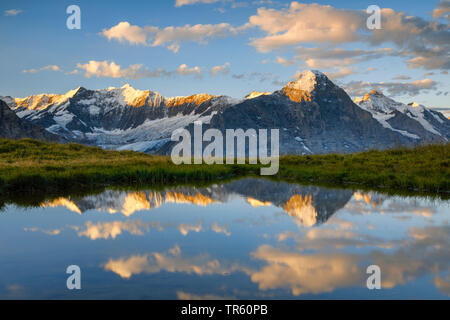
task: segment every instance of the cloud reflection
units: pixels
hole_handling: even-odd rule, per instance
[[[160,230],[161,230],[161,226],[158,222],[154,222],[144,223],[139,220],[132,221],[121,221],[103,222],[99,222],[95,224],[90,221],[86,222],[84,227],[73,226],[72,228],[77,231],[78,236],[82,237],[83,236],[87,237],[92,240],[101,239],[115,239],[116,237],[124,232],[128,232],[132,235],[143,235],[144,232],[148,232],[151,226]]]
[[[121,278],[128,279],[135,275],[143,273],[148,274],[155,274],[163,271],[172,273],[177,272],[189,274],[204,275],[218,274],[225,275],[237,271],[250,272],[237,264],[221,264],[218,259],[215,259],[206,254],[202,254],[192,257],[182,257],[180,248],[177,246],[170,249],[166,253],[154,252],[148,254],[134,255],[128,258],[111,259],[104,265],[104,269],[118,274]]]
[[[302,294],[330,292],[338,288],[353,287],[364,287],[366,278],[365,269],[368,265],[373,264],[380,266],[382,275],[382,289],[388,289],[412,281],[431,273],[444,273],[450,271],[450,227],[445,226],[410,229],[409,234],[411,241],[394,241],[391,245],[371,239],[370,245],[377,247],[392,247],[393,253],[375,249],[368,253],[360,254],[333,251],[328,254],[325,249],[330,246],[341,247],[334,241],[339,241],[344,244],[344,239],[360,238],[357,234],[336,232],[340,235],[334,239],[335,232],[310,230],[305,237],[298,240],[298,248],[299,252],[276,248],[269,245],[262,245],[251,255],[255,258],[263,261],[268,264],[251,275],[251,280],[257,284],[261,290],[288,288],[297,296]],[[444,279],[436,275],[434,283],[444,294],[448,294],[449,285],[448,278]],[[318,253],[302,253],[305,248],[318,250]],[[328,242],[321,241],[325,235],[331,236]],[[350,242],[346,245],[354,245],[358,242]]]

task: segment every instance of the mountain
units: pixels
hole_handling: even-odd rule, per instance
[[[211,118],[208,125],[204,126],[204,130],[210,128],[217,128],[223,132],[227,129],[247,128],[262,129],[278,128],[280,132],[280,154],[303,154],[356,152],[375,148],[384,149],[401,146],[413,146],[426,143],[446,142],[449,131],[448,125],[449,121],[442,117],[443,123],[433,121],[433,125],[446,134],[432,133],[425,129],[419,121],[410,117],[398,118],[399,126],[405,127],[410,126],[417,127],[417,136],[409,135],[384,125],[369,111],[354,103],[344,90],[337,86],[325,75],[318,71],[303,71],[295,81],[291,81],[281,89],[270,94],[264,93],[252,93],[248,97],[229,106]],[[164,146],[159,152],[168,154],[175,143],[171,142]],[[189,129],[192,135],[192,125]]]
[[[3,138],[15,139],[26,138],[33,138],[41,140],[52,141],[57,141],[61,142],[64,140],[62,138],[47,131],[43,127],[30,123],[19,118],[9,107],[4,101],[0,100],[0,137]]]
[[[345,206],[352,197],[353,192],[348,190],[341,190],[310,186],[305,186],[283,182],[276,182],[268,180],[247,178],[233,181],[224,185],[223,188],[227,194],[236,194],[246,198],[248,203],[254,206],[266,205],[270,204],[280,208],[285,212],[290,215],[297,224],[307,226],[318,225],[324,223],[336,212]]]
[[[81,214],[90,210],[99,210],[111,213],[121,213],[126,216],[130,216],[141,210],[151,210],[157,208],[166,203],[183,203],[194,204],[198,206],[206,206],[217,203],[225,203],[231,201],[237,197],[243,199],[253,207],[262,206],[276,206],[280,212],[285,212],[300,226],[308,226],[319,225],[326,222],[333,214],[346,205],[353,195],[352,191],[346,190],[330,189],[312,186],[308,186],[250,178],[245,178],[225,184],[213,185],[206,188],[184,187],[169,188],[162,191],[149,191],[129,192],[113,190],[107,190],[102,193],[81,198],[59,198],[43,203],[42,206],[47,207],[64,206],[74,212]]]
[[[371,114],[354,103],[344,90],[338,87],[322,73],[318,71],[305,71],[299,75],[296,80],[290,82],[280,90],[276,91],[269,95],[265,94],[250,99],[246,99],[227,108],[219,115],[214,116],[210,122],[210,127],[218,128],[223,131],[227,128],[253,128],[258,129],[269,128],[280,128],[280,154],[301,154],[343,152],[352,152],[376,148],[388,148],[400,145],[415,145],[415,140],[381,126],[379,122],[374,119]]]
[[[450,138],[450,121],[441,113],[425,107],[416,103],[411,103],[407,105],[397,102],[385,96],[379,91],[373,90],[362,98],[355,99],[355,103],[365,110],[371,113],[373,117],[384,127],[415,139],[421,139],[432,142],[448,141]]]
[[[90,90],[80,87],[63,95],[44,94],[32,96],[20,99],[4,98],[19,117],[25,120],[44,127],[49,131],[70,140],[85,144],[95,145],[109,149],[148,151],[154,149],[170,140],[171,133],[178,128],[186,126],[196,120],[207,122],[213,114],[228,104],[228,98],[202,94],[183,97],[165,98],[156,92],[137,90],[127,84],[120,88],[109,88],[101,90]]]
[[[383,96],[373,93],[355,102],[345,92],[319,71],[303,71],[297,78],[275,92],[251,92],[246,98],[238,100],[229,97],[200,94],[184,97],[168,98],[149,90],[136,90],[127,84],[120,88],[110,88],[99,90],[90,90],[80,87],[63,95],[47,94],[36,95],[24,98],[1,97],[20,118],[45,128],[50,132],[69,140],[110,149],[143,151],[150,153],[169,154],[175,143],[170,141],[171,133],[178,128],[186,128],[193,132],[193,121],[200,120],[204,124],[203,129],[216,128],[223,132],[227,129],[280,129],[280,154],[301,154],[362,151],[374,148],[383,149],[398,146],[413,146],[426,143],[447,142],[449,135],[449,120],[438,113],[421,106],[405,106]]]

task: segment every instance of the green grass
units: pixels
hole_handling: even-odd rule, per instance
[[[400,148],[383,151],[370,151],[345,155],[337,154],[306,156],[302,157],[296,156],[282,157],[279,176],[295,181],[303,181],[326,182],[344,185],[359,185],[369,188],[381,189],[386,188],[400,190],[420,191],[434,193],[448,193],[450,189],[450,144],[444,145],[434,145],[417,147],[412,149]]]
[[[38,194],[62,194],[97,191],[109,187],[131,187],[135,188],[152,187],[182,184],[204,184],[246,176],[259,175],[259,166],[251,165],[174,165],[169,157],[154,156],[128,151],[106,151],[99,148],[83,146],[78,144],[64,144],[48,143],[27,139],[17,141],[0,139],[0,191],[2,198]],[[280,159],[280,169],[278,175],[271,178],[294,182],[355,188],[422,192],[430,194],[447,194],[450,190],[450,144],[418,147],[414,149],[405,148],[386,151],[371,151],[354,154],[338,154],[303,156],[285,156]]]
[[[7,192],[27,191],[31,192],[44,190],[48,192],[89,187],[95,188],[107,185],[158,185],[179,183],[202,182],[230,178],[241,174],[239,166],[195,166],[183,165],[177,166],[172,163],[170,157],[154,156],[128,151],[107,151],[100,148],[83,146],[78,144],[67,144],[47,143],[35,140],[25,139],[17,141],[1,139],[0,144],[0,191]]]

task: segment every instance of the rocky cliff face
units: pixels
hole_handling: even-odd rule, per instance
[[[52,134],[47,131],[42,127],[28,122],[21,119],[14,113],[4,101],[0,100],[0,137],[3,138],[15,139],[28,138],[32,138],[41,140],[52,141],[56,141],[63,142],[63,139],[60,137]]]
[[[137,90],[128,85],[100,90],[90,90],[80,87],[64,95],[44,94],[22,98],[1,97],[19,117],[28,122],[44,127],[50,132],[70,140],[111,149],[139,151],[153,153],[169,154],[174,144],[170,139],[172,132],[180,128],[192,129],[194,121],[203,121],[203,129],[216,128],[223,132],[227,129],[280,129],[280,154],[303,154],[362,151],[373,148],[384,149],[399,146],[412,146],[427,143],[447,142],[450,134],[450,121],[439,113],[421,106],[400,104],[376,92],[353,102],[343,89],[337,86],[319,71],[305,71],[281,89],[272,93],[251,92],[245,99],[237,100],[228,97],[203,94],[182,97],[166,98],[153,91]]]
[[[203,94],[183,97],[166,98],[155,92],[136,90],[128,85],[118,88],[110,88],[102,90],[88,90],[81,87],[71,91],[64,95],[50,95],[44,94],[20,99],[4,98],[19,117],[27,121],[44,127],[49,131],[70,140],[111,149],[143,151],[150,151],[167,142],[175,129],[186,126],[196,120],[207,122],[213,114],[227,104],[227,98]]]
[[[383,127],[371,114],[354,103],[346,93],[332,82],[323,74],[319,72],[306,71],[301,74],[297,80],[289,83],[284,88],[269,95],[262,95],[252,99],[247,99],[226,109],[221,113],[216,115],[211,119],[210,126],[221,129],[230,128],[278,128],[280,132],[280,153],[285,154],[301,154],[343,152],[352,152],[376,148],[382,149],[402,145],[414,145],[417,141],[392,130]]]
[[[407,116],[413,111],[403,112],[396,102],[390,99],[385,103],[391,106],[387,116],[393,125],[386,125],[374,110],[363,104],[359,105],[353,102],[343,89],[339,88],[323,74],[317,71],[305,71],[299,75],[298,79],[289,83],[280,90],[270,94],[253,93],[243,100],[227,107],[212,117],[209,123],[204,129],[211,128],[218,128],[224,133],[226,129],[248,128],[261,129],[279,129],[280,137],[280,154],[309,154],[338,152],[339,153],[354,152],[372,149],[384,149],[401,146],[413,146],[426,143],[447,142],[447,138],[450,132],[449,121],[437,112],[429,110],[422,106],[414,110],[418,111],[417,115]],[[161,151],[168,154],[175,143],[171,143],[165,146]],[[193,130],[190,126],[191,135]]]
[[[416,103],[411,103],[407,105],[397,102],[385,96],[380,92],[374,90],[362,98],[354,100],[358,105],[365,110],[371,113],[373,117],[384,127],[408,137],[418,140],[429,142],[447,142],[450,137],[450,121],[439,112],[434,111]]]

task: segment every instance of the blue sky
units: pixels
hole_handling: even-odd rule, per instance
[[[18,97],[45,92],[64,93],[79,86],[94,89],[119,86],[129,82],[134,88],[154,90],[166,96],[187,95],[203,92],[241,97],[252,91],[275,91],[293,78],[300,69],[318,69],[326,73],[355,97],[376,87],[395,99],[404,102],[416,101],[431,107],[450,107],[448,91],[450,87],[448,72],[450,68],[448,14],[449,2],[436,0],[428,1],[316,1],[312,2],[215,0],[116,1],[2,1],[0,5],[0,39],[2,46],[0,53],[0,94]],[[381,15],[382,29],[375,32],[365,29],[366,9],[372,3],[384,8]],[[68,30],[66,8],[74,3],[81,8],[81,30]],[[176,1],[184,1],[184,5],[176,6]]]

